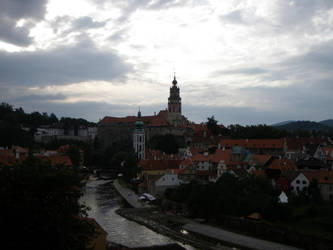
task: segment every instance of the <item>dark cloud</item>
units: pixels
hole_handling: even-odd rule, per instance
[[[127,64],[115,51],[102,50],[96,48],[90,40],[84,40],[73,46],[66,46],[60,47],[50,50],[39,50],[31,52],[25,52],[9,53],[4,51],[0,52],[0,83],[30,86],[40,86],[54,84],[64,84],[85,81],[100,80],[111,81],[115,79],[123,78],[128,72],[132,70],[131,65]]]
[[[1,0],[0,9],[0,40],[20,46],[26,46],[32,43],[32,39],[29,35],[30,28],[34,26],[34,22],[43,19],[46,12],[46,8],[47,0]],[[16,23],[21,19],[25,19],[27,20],[26,24],[21,27],[16,27]]]
[[[30,104],[33,103],[45,101],[49,102],[52,101],[64,101],[66,98],[66,96],[62,94],[48,95],[26,94],[21,95],[23,96],[19,96],[11,98],[10,101],[14,103],[19,102],[27,104],[30,103]]]

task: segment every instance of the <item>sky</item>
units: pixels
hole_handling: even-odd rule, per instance
[[[175,72],[181,93],[183,113],[190,121],[205,122],[212,114],[221,124],[271,124],[288,120],[309,120],[318,121],[333,118],[333,0],[123,0],[0,0],[0,100],[30,112],[34,111],[54,113],[59,117],[78,117],[97,122],[105,116],[119,116],[135,115],[140,107],[143,115],[150,115],[166,108],[171,84]]]

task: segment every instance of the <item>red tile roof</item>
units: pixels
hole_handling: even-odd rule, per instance
[[[70,147],[69,145],[63,145],[58,148],[58,152],[62,153],[66,153]]]
[[[13,153],[12,154],[12,150],[8,149],[1,149],[0,152],[0,165],[11,166],[15,164],[16,163],[16,159]]]
[[[54,154],[56,155],[52,155],[48,157],[50,159],[52,167],[53,166],[55,166],[59,164],[63,164],[67,166],[72,166],[72,163],[70,159],[67,155],[60,155]]]
[[[119,117],[107,117],[109,116],[105,117],[99,122],[100,124],[115,123],[135,123],[137,120],[137,116],[133,116]],[[142,120],[145,122],[148,122],[156,116],[142,116]]]
[[[326,158],[326,160],[333,161],[333,147],[325,146],[327,147],[324,147],[322,148],[324,155]]]
[[[330,144],[327,138],[286,138],[287,150],[288,151],[300,151],[304,148],[303,147],[309,144],[317,144],[326,145],[330,145]]]
[[[265,171],[262,169],[256,169],[258,170],[253,170],[251,173],[257,176],[267,177],[266,176]]]
[[[296,165],[290,160],[288,159],[274,159],[267,167],[267,169],[276,170],[281,170],[281,172],[294,171],[298,170],[297,169]]]
[[[317,170],[313,170],[315,171],[302,171],[302,172],[310,181],[314,179],[315,179],[321,184],[333,184],[333,171]]]
[[[153,150],[146,148],[145,154],[146,152],[145,158],[148,160],[180,160],[183,158],[177,154],[167,154],[161,151],[157,150]]]
[[[159,170],[174,169],[178,169],[181,162],[181,160],[140,160],[139,165],[141,167],[145,170],[147,171],[150,170]]]
[[[220,141],[221,147],[229,147],[240,146],[249,149],[261,148],[270,149],[282,149],[284,145],[284,139],[223,139]]]
[[[168,112],[167,110],[163,110],[159,112],[158,115],[154,116],[149,122],[148,126],[153,127],[166,126],[170,126],[169,122],[168,121]]]
[[[27,154],[29,151],[29,149],[28,148],[24,148],[19,146],[12,146],[12,151],[15,150],[16,152],[23,153]]]
[[[217,149],[214,154],[209,154],[205,155],[203,154],[197,154],[193,156],[192,160],[198,162],[203,162],[207,161],[215,163],[219,163],[222,159],[227,164],[229,164],[231,161],[231,150],[229,149],[227,150]]]
[[[264,155],[255,154],[251,155],[251,157],[249,161],[249,163],[255,163],[257,165],[264,166],[264,164],[273,156],[271,155]]]
[[[184,166],[185,168],[189,166],[193,165],[193,160],[191,158],[187,158],[189,159],[186,159],[182,161],[181,160],[180,166]]]

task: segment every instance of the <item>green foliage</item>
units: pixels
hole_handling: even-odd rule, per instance
[[[333,134],[333,129],[330,125],[330,120],[328,120],[327,119],[328,123],[327,125],[324,120],[323,123],[319,122],[307,121],[301,121],[291,122],[287,124],[275,127],[281,130],[286,130],[290,134],[296,136],[304,137],[317,136],[332,136]]]
[[[1,224],[3,228],[1,245],[3,249],[48,249],[55,250],[76,249],[78,250],[85,249],[90,240],[95,235],[95,228],[91,225],[78,217],[86,215],[87,208],[79,204],[78,200],[82,194],[82,181],[78,174],[70,168],[60,165],[52,168],[49,162],[30,156],[23,163],[10,167],[0,167],[0,199],[1,203],[0,208]]]
[[[104,150],[104,149],[98,147],[97,149],[95,148],[91,155],[92,162],[94,163],[95,167],[118,171],[118,172],[123,174],[124,180],[129,181],[137,175],[138,171],[138,160],[133,148],[132,141],[130,140],[122,140],[115,142]]]
[[[43,125],[52,125],[63,126],[66,133],[70,128],[74,128],[74,132],[77,134],[79,126],[90,126],[95,124],[82,119],[64,118],[58,119],[55,114],[51,113],[49,116],[46,112],[40,113],[36,111],[29,114],[24,112],[22,108],[15,109],[10,105],[6,103],[0,103],[0,146],[9,146],[14,145],[27,146],[32,147],[33,143],[33,136],[37,128]],[[28,128],[28,131],[23,130],[22,127]]]
[[[214,135],[218,135],[220,132],[220,128],[217,123],[218,123],[217,119],[216,121],[214,115],[212,116],[207,118],[207,124],[206,122],[207,127],[211,132]]]
[[[168,154],[177,154],[178,152],[179,147],[181,147],[184,143],[182,142],[183,138],[179,138],[176,136],[171,134],[168,134],[164,135],[156,135],[151,138],[148,143],[148,147],[151,149],[159,150]]]
[[[79,147],[75,145],[71,145],[68,149],[66,153],[67,153],[67,154],[70,158],[73,165],[73,167],[77,168],[80,167],[81,159],[80,149]]]
[[[228,126],[228,135],[232,137],[233,138],[247,138],[256,139],[275,138],[280,138],[284,137],[288,134],[284,131],[279,130],[271,126],[263,125],[259,125],[243,126],[236,124],[237,125],[232,125]]]
[[[216,183],[212,183],[204,185],[194,182],[180,186],[174,190],[169,190],[166,194],[168,199],[174,200],[174,201],[186,203],[192,216],[196,216],[208,218],[215,218],[222,214],[225,214],[239,216],[248,216],[250,213],[257,212],[261,213],[267,219],[273,220],[278,219],[281,213],[277,212],[281,209],[277,199],[278,194],[266,179],[256,176],[252,176],[242,179],[238,179],[230,174],[223,174]]]

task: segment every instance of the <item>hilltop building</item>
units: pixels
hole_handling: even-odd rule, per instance
[[[141,130],[144,134],[145,142],[149,141],[153,136],[171,134],[180,138],[186,145],[188,136],[194,133],[190,123],[185,116],[182,115],[181,110],[182,110],[181,105],[180,89],[177,82],[176,77],[174,77],[170,91],[170,95],[168,99],[168,108],[159,112],[160,113],[150,116],[142,116],[140,111],[140,122]],[[98,133],[97,133],[99,141],[104,148],[115,142],[122,140],[133,140],[133,131],[137,132],[137,124],[138,120],[136,116],[116,117],[110,117],[106,116],[98,123]],[[136,146],[140,146],[137,143]]]

